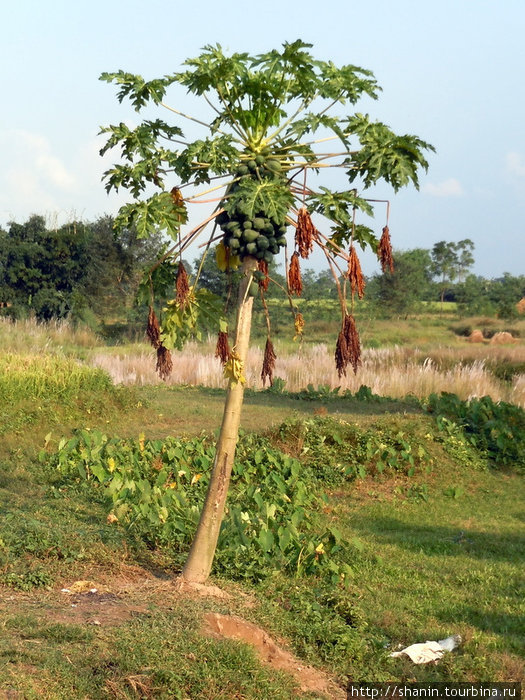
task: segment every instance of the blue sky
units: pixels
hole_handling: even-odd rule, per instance
[[[314,56],[340,64],[351,63],[372,70],[383,90],[379,100],[356,106],[390,125],[398,133],[414,133],[436,146],[427,175],[422,174],[420,191],[410,188],[395,196],[387,187],[377,188],[373,195],[392,199],[390,227],[395,248],[431,248],[436,241],[470,238],[475,242],[475,273],[494,278],[505,272],[525,274],[523,239],[525,216],[525,136],[524,132],[525,4],[522,0],[385,0],[314,2],[310,0],[266,0],[262,3],[230,3],[120,0],[50,0],[46,3],[21,0],[4,7],[0,24],[0,74],[3,98],[0,113],[0,226],[11,220],[22,222],[32,213],[45,214],[51,224],[74,218],[91,220],[104,213],[115,213],[127,196],[106,195],[100,177],[113,159],[104,161],[97,155],[102,142],[97,135],[100,125],[140,119],[132,109],[116,101],[114,87],[97,80],[101,72],[122,69],[152,78],[178,70],[185,58],[197,55],[203,45],[220,42],[226,50],[259,53],[300,38],[313,44]],[[191,107],[182,90],[170,98],[173,106]],[[364,263],[366,274],[376,271],[371,256]],[[384,216],[378,211],[375,227],[380,233]]]

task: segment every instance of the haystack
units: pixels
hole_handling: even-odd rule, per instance
[[[478,329],[476,329],[472,331],[467,340],[472,343],[483,343],[484,341],[484,337],[482,331]]]
[[[494,334],[490,341],[491,344],[505,344],[514,343],[518,341],[512,336],[512,334],[506,331],[502,331],[504,332],[499,332]]]

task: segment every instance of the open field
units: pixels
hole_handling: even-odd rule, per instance
[[[332,393],[323,374],[315,375],[312,388],[299,394],[291,390],[306,365],[322,365],[320,346],[304,347],[302,361],[284,357],[278,376],[289,370],[284,391],[247,391],[242,420],[244,431],[230,501],[232,511],[250,495],[250,473],[263,490],[265,504],[280,503],[267,460],[254,454],[267,455],[278,474],[294,459],[310,504],[301,542],[310,568],[277,549],[260,548],[261,529],[243,550],[229,529],[218,554],[213,580],[230,598],[186,596],[172,585],[188,545],[160,528],[152,541],[143,520],[107,519],[116,507],[107,489],[109,454],[117,472],[139,464],[145,480],[166,471],[168,482],[180,468],[179,453],[198,448],[199,461],[186,464],[175,491],[201,499],[212,435],[221,420],[223,389],[150,383],[147,377],[115,387],[95,364],[140,357],[144,373],[151,358],[145,346],[102,348],[97,338],[82,331],[81,342],[67,326],[46,329],[25,325],[1,337],[7,352],[0,365],[0,697],[38,699],[166,698],[195,699],[329,697],[342,699],[347,681],[525,681],[523,651],[525,622],[524,553],[525,493],[523,439],[505,437],[505,425],[498,439],[464,431],[451,417],[441,417],[413,398],[384,398],[356,390],[375,377],[408,376],[410,367],[459,387],[463,371],[465,399],[476,382],[498,391],[516,392],[524,349],[521,343],[503,347],[458,344],[434,349],[394,348],[366,352],[369,381],[351,385],[353,397]],[[263,662],[257,650],[237,639],[226,639],[208,631],[218,615],[232,616],[254,641],[259,627],[296,658],[291,668]],[[453,635],[462,635],[462,645],[435,665],[418,666],[388,654],[399,646]],[[191,349],[195,366],[215,363]],[[516,408],[508,420],[522,420]],[[320,541],[326,553],[314,555]],[[298,492],[289,490],[292,507]],[[128,440],[111,447],[117,436]]]

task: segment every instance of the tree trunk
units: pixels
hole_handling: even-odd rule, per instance
[[[211,570],[224,511],[238,436],[244,392],[244,384],[230,379],[225,402],[222,424],[217,444],[215,460],[206,497],[195,536],[186,562],[182,571],[181,577],[186,583],[204,584]],[[243,263],[244,275],[240,285],[237,317],[235,349],[245,368],[250,338],[253,298],[248,295],[248,288],[252,280],[252,272],[258,267],[255,258],[247,257]]]

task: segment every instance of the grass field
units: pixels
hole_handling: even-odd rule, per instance
[[[102,351],[96,338],[84,333],[78,344],[72,329],[18,328],[18,333],[3,336],[7,353],[0,366],[0,697],[37,699],[108,698],[343,698],[347,681],[525,681],[523,656],[525,629],[524,558],[525,485],[522,466],[525,455],[514,450],[514,463],[498,464],[498,453],[484,450],[452,420],[439,420],[414,398],[381,399],[369,393],[344,398],[324,386],[298,393],[247,391],[242,421],[245,433],[240,454],[250,461],[251,445],[267,444],[277,460],[297,459],[306,491],[322,500],[312,502],[312,520],[303,536],[317,544],[322,532],[337,532],[337,544],[311,559],[312,570],[287,568],[255,547],[240,554],[225,543],[212,578],[230,598],[183,596],[172,585],[186,550],[159,540],[155,547],[139,527],[107,519],[113,506],[103,485],[80,477],[75,457],[66,473],[56,468],[60,445],[82,430],[130,439],[130,454],[151,454],[155,466],[167,436],[197,445],[218,429],[224,392],[219,388],[138,384],[118,388],[88,363]],[[442,372],[483,361],[493,381],[505,389],[520,376],[500,368],[519,368],[524,346],[478,347],[454,344],[430,354],[408,347],[384,356],[380,362],[424,364],[424,354]],[[205,622],[215,615],[233,616],[264,630],[294,656],[303,676],[261,661],[258,651],[244,642],[211,634]],[[388,655],[400,645],[445,637],[460,633],[463,643],[436,664],[420,666]],[[323,555],[344,566],[344,578],[324,567]],[[107,356],[133,356],[138,348],[114,348]],[[86,464],[98,457],[79,446],[78,460]],[[241,494],[243,478],[232,488],[232,507]],[[254,640],[256,627],[246,627]]]

